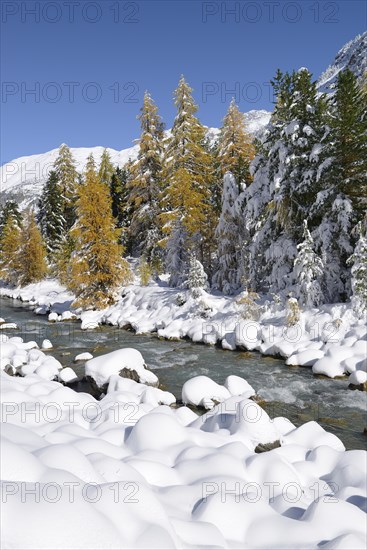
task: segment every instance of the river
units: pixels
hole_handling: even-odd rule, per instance
[[[20,329],[3,332],[12,336],[20,336],[26,341],[35,340],[40,344],[44,338],[50,339],[54,347],[50,352],[54,356],[65,366],[71,366],[81,378],[84,373],[83,364],[73,364],[74,356],[87,350],[95,356],[124,347],[134,347],[141,352],[148,366],[159,378],[162,387],[175,395],[178,401],[181,397],[181,387],[186,380],[197,375],[207,375],[219,383],[223,383],[227,375],[234,374],[244,377],[254,388],[262,400],[261,404],[271,416],[285,416],[298,425],[310,420],[316,420],[326,429],[340,437],[347,449],[365,449],[367,440],[362,430],[366,427],[366,393],[349,390],[347,380],[337,380],[313,376],[311,369],[306,367],[287,367],[283,360],[262,356],[256,352],[227,351],[214,347],[197,344],[186,341],[173,342],[159,339],[153,335],[137,335],[128,331],[109,326],[103,326],[93,331],[82,331],[78,322],[49,323],[46,316],[35,315],[30,306],[19,301],[0,297],[0,316],[8,322],[15,322]],[[81,383],[78,389],[82,392],[86,387]]]

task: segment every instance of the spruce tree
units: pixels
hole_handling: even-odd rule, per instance
[[[133,211],[131,205],[128,201],[128,196],[129,192],[127,184],[129,177],[129,173],[131,164],[127,163],[123,168],[117,167],[112,176],[110,184],[110,193],[112,204],[112,213],[115,220],[116,228],[121,230],[119,237],[119,243],[123,245],[127,253],[132,253],[132,244],[133,236],[131,235],[130,228]]]
[[[99,178],[96,172],[93,156],[89,156],[85,174],[85,182],[80,186],[77,204],[77,220],[71,232],[71,236],[75,242],[75,248],[70,261],[70,271],[71,277],[67,286],[76,294],[75,305],[87,308],[103,308],[113,303],[119,285],[129,283],[131,279],[131,273],[127,261],[122,258],[123,249],[118,243],[119,230],[116,229],[111,208],[111,200],[108,187]]]
[[[65,237],[66,229],[66,221],[63,215],[63,209],[64,203],[60,191],[58,177],[55,171],[51,171],[44,187],[42,195],[39,201],[38,222],[40,226],[42,235],[45,242],[50,259],[54,253],[58,251]]]
[[[348,260],[348,262],[351,266],[351,279],[352,297],[351,299],[354,310],[360,318],[367,313],[367,248],[366,227],[360,221],[356,231],[357,233],[358,239],[352,255]]]
[[[231,172],[239,186],[242,184],[249,185],[252,180],[249,169],[250,163],[253,160],[255,151],[250,135],[245,131],[245,121],[244,114],[240,112],[233,98],[229,106],[228,111],[223,120],[223,124],[220,133],[218,145],[218,154],[217,152],[221,178],[227,172]]]
[[[35,216],[33,211],[29,211],[26,215],[22,227],[21,235],[22,245],[19,253],[19,257],[21,264],[21,273],[19,282],[22,286],[28,284],[41,281],[47,275],[48,269],[46,258],[46,247],[39,229],[37,225]]]
[[[318,227],[315,232],[315,239],[323,257],[326,267],[326,277],[327,297],[329,301],[345,300],[350,294],[350,270],[346,262],[354,249],[354,240],[352,229],[363,217],[366,209],[367,183],[367,138],[366,95],[358,84],[354,75],[349,69],[339,73],[335,95],[329,101],[327,122],[329,130],[322,142],[322,150],[320,154],[321,164],[318,171],[318,176],[320,191],[311,210],[316,212],[318,217]]]
[[[189,255],[189,240],[188,233],[181,219],[179,218],[175,218],[171,231],[166,243],[166,267],[170,275],[169,284],[174,287],[179,287],[184,286],[187,280]]]
[[[115,171],[114,166],[111,161],[110,155],[107,149],[105,148],[102,153],[101,158],[98,174],[101,181],[105,184],[109,186],[111,182],[111,179]]]
[[[78,176],[73,157],[69,148],[66,144],[62,144],[59,149],[59,153],[54,165],[54,169],[57,175],[59,189],[63,202],[63,217],[66,223],[66,230],[70,229],[74,223],[75,219],[75,204],[77,193],[77,186]]]
[[[203,266],[197,259],[195,254],[191,253],[189,260],[187,285],[190,291],[191,296],[196,299],[202,295],[202,290],[207,290],[208,286],[208,278],[204,270]]]
[[[296,293],[301,305],[308,307],[318,306],[323,302],[322,281],[324,270],[324,266],[320,257],[318,257],[314,250],[314,242],[308,228],[306,219],[304,220],[303,233],[303,241],[297,247],[298,252],[294,264],[294,268],[296,283]]]
[[[130,228],[131,237],[135,244],[136,252],[144,255],[148,263],[152,263],[155,257],[160,255],[161,248],[157,245],[161,238],[159,222],[159,199],[162,181],[163,133],[164,126],[158,113],[158,109],[148,92],[145,92],[143,105],[139,118],[141,125],[141,134],[139,142],[139,151],[137,160],[131,164],[130,178],[128,182],[129,190],[128,203],[133,213]]]
[[[217,268],[213,276],[213,287],[222,291],[227,294],[232,294],[240,288],[241,275],[239,262],[240,260],[240,241],[239,236],[241,229],[241,220],[236,211],[236,202],[239,196],[238,186],[234,176],[231,172],[227,172],[224,177],[223,183],[222,204],[222,212],[216,229],[217,251]]]

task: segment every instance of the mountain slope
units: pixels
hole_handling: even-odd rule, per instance
[[[340,49],[331,65],[324,71],[317,81],[317,86],[320,93],[333,93],[335,88],[337,77],[340,71],[341,71],[348,67],[359,79],[367,69],[367,31],[361,35],[358,35],[352,40],[346,44]]]
[[[58,149],[54,149],[49,152],[30,156],[24,156],[4,164],[0,169],[1,195],[1,204],[11,199],[16,201],[22,209],[36,202],[42,191],[43,186],[58,155]],[[272,114],[264,110],[254,111],[245,114],[248,131],[256,137],[268,123]],[[88,148],[70,148],[76,163],[76,167],[79,172],[83,171],[88,155],[92,153],[98,165],[104,147],[99,146]],[[138,145],[119,151],[107,147],[113,164],[123,166],[129,159],[134,160],[138,153]],[[215,128],[210,128],[207,133],[211,141],[217,137],[219,130]]]

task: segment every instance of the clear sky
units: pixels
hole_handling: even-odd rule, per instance
[[[278,67],[286,71],[307,66],[316,77],[326,68],[342,45],[366,29],[366,3],[362,0],[292,1],[280,0],[232,1],[166,0],[122,1],[114,0],[92,1],[75,0],[41,1],[11,1],[1,0],[2,121],[1,136],[1,163],[18,157],[47,151],[65,142],[72,147],[101,145],[121,149],[129,147],[140,132],[137,119],[144,91],[149,89],[168,128],[175,114],[172,99],[172,93],[182,72],[193,88],[201,121],[208,126],[220,126],[231,96],[235,95],[242,111],[272,108],[268,83]]]

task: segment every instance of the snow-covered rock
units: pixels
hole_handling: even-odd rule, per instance
[[[84,352],[84,353],[79,354],[75,356],[74,361],[75,362],[83,361],[87,361],[94,358],[92,354],[88,352]]]
[[[62,382],[69,384],[78,381],[78,377],[74,371],[74,370],[69,367],[64,368],[58,372],[58,379]]]
[[[220,403],[231,396],[231,394],[227,388],[218,384],[208,377],[206,376],[197,376],[184,383],[182,390],[182,400],[184,404],[188,404],[207,409],[211,409],[218,403]]]
[[[142,383],[154,386],[158,386],[158,377],[152,372],[147,369],[143,356],[138,350],[131,348],[123,348],[87,361],[85,365],[85,374],[93,379],[100,388],[107,384],[113,375],[118,375],[129,378]]]
[[[53,346],[50,340],[46,339],[44,339],[41,345],[41,349],[46,350],[52,349],[53,347]]]

